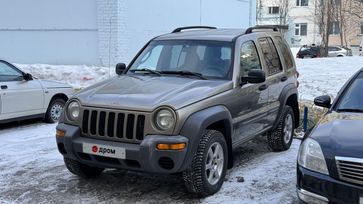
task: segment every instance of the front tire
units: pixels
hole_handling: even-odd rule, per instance
[[[289,149],[291,145],[293,139],[293,135],[295,127],[294,118],[294,114],[293,110],[290,106],[286,105],[284,109],[281,117],[276,128],[268,133],[267,135],[267,139],[269,147],[274,151],[285,151]]]
[[[227,169],[228,153],[227,148],[227,144],[223,135],[223,134],[218,131],[214,130],[206,130],[202,137],[195,155],[190,166],[183,173],[183,177],[185,185],[188,191],[197,195],[201,197],[205,197],[213,194],[219,191],[224,181]]]
[[[93,178],[98,176],[102,173],[104,169],[102,168],[93,167],[86,165],[74,160],[68,158],[64,158],[64,162],[68,170],[72,173],[83,178]]]
[[[54,123],[58,122],[59,119],[64,109],[64,107],[66,102],[64,99],[58,98],[54,98],[50,103],[45,116],[45,121],[48,123]]]

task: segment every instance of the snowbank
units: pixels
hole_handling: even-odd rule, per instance
[[[48,79],[60,81],[67,83],[71,85],[75,88],[83,88],[93,84],[100,81],[107,79],[111,76],[114,76],[114,68],[103,67],[80,65],[58,65],[36,64],[15,64],[25,72],[31,73],[31,74],[40,79]]]

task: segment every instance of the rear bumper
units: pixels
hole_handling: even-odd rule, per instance
[[[150,135],[145,137],[141,144],[134,144],[100,140],[83,137],[81,137],[80,128],[78,127],[61,123],[57,127],[57,129],[62,130],[66,132],[64,137],[56,137],[57,145],[60,153],[66,158],[72,159],[88,165],[103,168],[112,168],[159,173],[174,173],[183,171],[184,161],[189,147],[188,138],[181,136],[172,136]],[[82,146],[84,143],[114,147],[125,148],[126,159],[118,159],[93,155],[84,153]],[[175,151],[161,150],[157,150],[155,146],[159,143],[186,143],[186,149]]]
[[[313,203],[312,201],[321,201],[316,203],[340,203],[361,204],[360,197],[363,197],[363,187],[361,186],[351,184],[337,180],[329,176],[314,172],[304,168],[298,165],[297,170],[297,190],[299,198],[302,203]],[[311,199],[310,202],[307,202],[306,199]]]

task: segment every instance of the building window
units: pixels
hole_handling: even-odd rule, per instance
[[[363,22],[361,22],[360,25],[360,34],[363,35]]]
[[[300,24],[295,24],[295,36],[307,36],[307,23],[298,23]]]
[[[269,14],[278,14],[279,12],[279,7],[269,7]]]
[[[296,6],[308,6],[308,2],[310,1],[306,0],[296,0]]]
[[[340,34],[340,29],[339,22],[333,22],[331,26],[330,32],[328,32],[332,35],[336,35]]]

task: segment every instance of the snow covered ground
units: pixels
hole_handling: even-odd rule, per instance
[[[295,167],[299,141],[294,141],[290,150],[286,152],[274,153],[269,151],[264,137],[260,137],[237,149],[235,153],[235,167],[228,172],[226,181],[219,193],[205,199],[194,198],[187,194],[178,175],[154,175],[116,170],[108,170],[99,178],[86,181],[70,174],[63,165],[62,157],[57,150],[54,137],[55,131],[55,125],[44,124],[40,121],[27,121],[20,124],[15,123],[0,127],[0,203],[146,203],[249,203],[297,203],[295,188]],[[363,66],[363,57],[348,57],[344,58],[311,59],[296,60],[297,66],[300,73],[300,97],[304,99],[312,99],[316,96],[328,93],[334,95],[351,75]],[[109,77],[109,69],[104,67],[68,66],[34,65],[17,65],[24,70],[40,78],[54,79],[67,82],[78,88],[84,87]],[[238,182],[242,176],[245,182]]]
[[[295,182],[295,166],[299,141],[294,141],[290,150],[286,152],[274,153],[269,151],[264,137],[259,138],[236,150],[235,155],[235,167],[228,172],[227,178],[220,192],[205,199],[194,198],[186,193],[179,175],[154,175],[116,170],[108,170],[98,178],[87,181],[70,174],[63,165],[62,157],[57,150],[55,140],[55,126],[31,121],[19,126],[15,124],[0,129],[0,203],[198,203],[244,203],[248,204],[255,203],[274,203],[278,204],[296,203]],[[244,177],[244,182],[237,182],[240,177]]]

